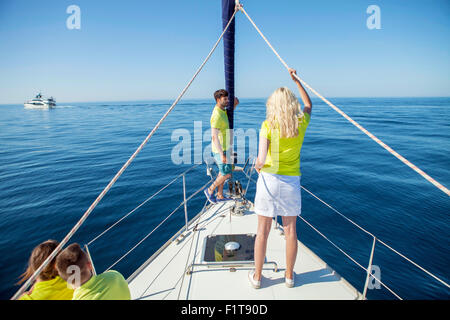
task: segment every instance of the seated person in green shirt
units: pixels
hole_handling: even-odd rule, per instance
[[[230,158],[232,135],[232,130],[229,129],[229,123],[226,108],[229,102],[228,93],[225,89],[221,89],[214,92],[214,97],[216,104],[214,108],[210,119],[212,140],[212,152],[218,166],[219,171],[219,175],[211,186],[203,191],[208,199],[212,204],[221,201],[232,200],[229,198],[225,198],[223,194],[223,189],[225,181],[231,177],[232,173],[232,166]],[[234,109],[239,104],[239,100],[235,97],[234,104]],[[217,197],[214,196],[214,192],[217,187]]]
[[[86,253],[82,250],[78,244],[76,243],[70,245],[57,256],[56,263],[56,267],[61,277],[67,281],[74,289],[73,300],[131,300],[128,284],[124,278],[119,272],[111,270],[98,275],[93,275],[93,268]]]
[[[59,277],[55,265],[56,259],[53,259],[40,273],[31,289],[20,297],[19,300],[71,300],[73,295],[73,289],[68,288],[66,281]],[[59,244],[59,242],[52,240],[47,240],[34,248],[30,256],[28,266],[25,272],[21,276],[21,280],[17,283],[20,284],[29,279]]]

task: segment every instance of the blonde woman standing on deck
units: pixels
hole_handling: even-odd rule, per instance
[[[278,215],[282,216],[284,230],[286,241],[286,261],[285,282],[288,287],[293,287],[295,276],[293,272],[297,251],[296,217],[301,213],[300,153],[306,129],[310,121],[312,106],[311,100],[299,81],[294,76],[296,70],[288,69],[293,81],[297,84],[304,107],[303,113],[299,102],[291,90],[285,87],[278,88],[268,99],[266,105],[266,119],[261,126],[258,156],[255,167],[259,174],[255,199],[255,212],[258,216],[258,226],[254,249],[255,269],[250,271],[248,277],[251,284],[255,289],[260,288],[262,271],[267,245],[267,240],[271,227],[272,219]]]

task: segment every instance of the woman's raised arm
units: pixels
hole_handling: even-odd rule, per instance
[[[291,77],[295,83],[296,83],[298,88],[304,105],[304,109],[303,112],[305,112],[311,115],[312,109],[312,103],[306,91],[303,87],[300,82],[294,75],[296,75],[296,70],[292,69],[289,69],[289,74],[290,72]]]

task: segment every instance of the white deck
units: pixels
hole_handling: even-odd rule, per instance
[[[201,263],[205,237],[212,234],[239,234],[256,233],[257,227],[257,218],[253,211],[247,211],[244,216],[232,215],[230,220],[230,208],[235,201],[229,201],[216,204],[212,206],[194,222],[190,225],[187,235],[178,243],[174,241],[168,242],[166,247],[152,256],[149,260],[128,279],[132,299],[170,299],[193,300],[201,299],[214,300],[244,300],[275,299],[279,300],[296,299],[335,299],[344,300],[361,298],[361,294],[346,281],[330,268],[317,256],[299,241],[297,258],[294,270],[295,275],[295,288],[287,288],[284,283],[285,253],[285,240],[280,226],[277,230],[272,228],[269,236],[266,257],[266,261],[275,261],[278,265],[278,272],[274,272],[272,265],[264,265],[261,289],[255,289],[250,286],[247,275],[252,266],[238,267],[235,272],[231,272],[229,268],[209,268],[205,266],[194,267],[192,274],[186,275],[185,271],[191,263]],[[197,223],[197,231],[192,231]]]

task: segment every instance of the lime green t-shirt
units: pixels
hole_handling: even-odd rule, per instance
[[[66,282],[58,276],[54,277],[56,278],[50,280],[38,282],[35,284],[31,294],[26,294],[22,296],[19,300],[72,300],[74,290],[68,287]]]
[[[227,115],[226,110],[223,110],[216,105],[211,116],[210,122],[211,124],[211,128],[215,128],[219,130],[218,138],[223,150],[224,151],[228,150],[229,146],[229,139],[228,134],[229,124]],[[212,142],[212,150],[215,154],[219,152]]]
[[[131,297],[128,284],[124,278],[118,271],[110,270],[99,275],[93,276],[89,280],[74,291],[73,300],[130,300]]]
[[[260,135],[264,137],[270,141],[265,163],[261,170],[268,173],[292,176],[301,176],[300,165],[300,153],[304,138],[307,126],[309,125],[310,119],[310,114],[304,112],[304,116],[299,119],[298,136],[290,138],[280,138],[280,134],[279,130],[271,130],[266,120],[264,121],[261,127]]]

